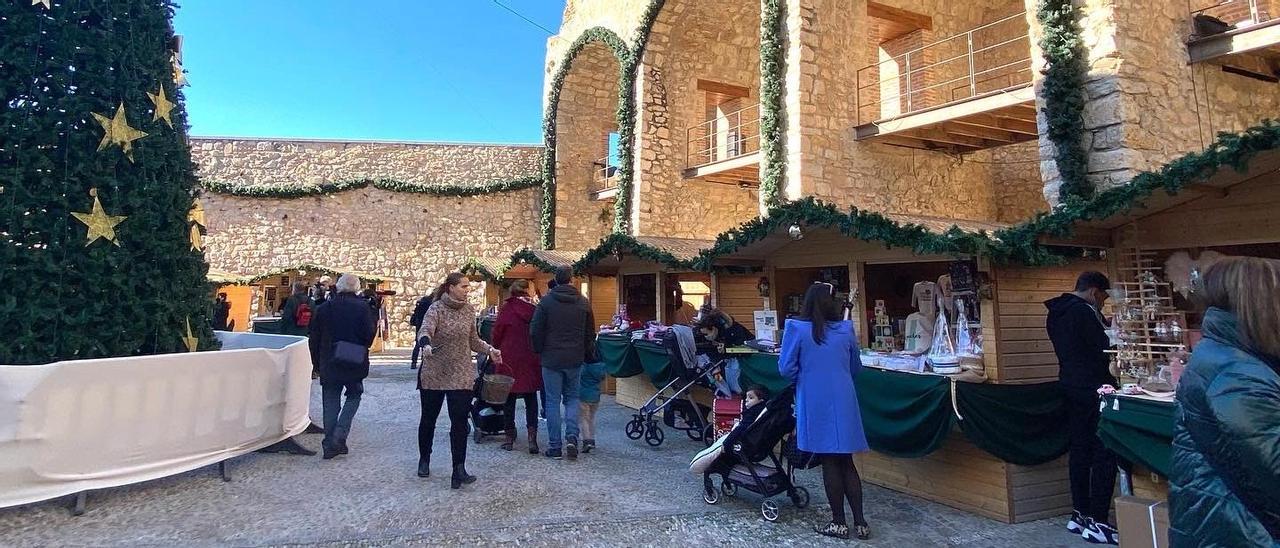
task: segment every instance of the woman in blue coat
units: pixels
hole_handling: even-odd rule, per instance
[[[854,528],[859,539],[868,539],[871,532],[863,514],[861,481],[851,455],[868,450],[854,387],[854,379],[861,367],[858,344],[850,321],[842,321],[831,284],[817,282],[806,293],[800,318],[786,320],[779,365],[780,374],[795,383],[798,448],[821,456],[824,486],[832,511],[832,523],[815,529],[819,534],[846,539],[850,536],[843,505],[846,499],[854,515]]]

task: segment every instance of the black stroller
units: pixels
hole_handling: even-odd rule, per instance
[[[481,354],[476,358],[478,374],[474,384],[473,399],[471,409],[472,429],[473,442],[480,443],[486,436],[498,436],[505,433],[505,410],[503,404],[491,404],[485,401],[482,397],[483,378],[486,373],[492,373],[493,363],[486,355]]]
[[[795,429],[794,406],[794,387],[789,387],[760,405],[765,406],[754,422],[737,426],[723,440],[723,451],[704,472],[704,501],[708,504],[718,504],[722,495],[733,496],[739,487],[762,496],[761,513],[765,520],[773,522],[779,517],[779,505],[770,498],[786,493],[796,508],[804,509],[810,504],[810,495],[806,488],[794,485],[795,466],[789,461],[784,465],[775,448]],[[719,490],[713,484],[712,475],[720,475],[721,481]]]
[[[707,406],[697,403],[689,392],[696,385],[712,388],[714,376],[724,370],[724,359],[713,360],[705,366],[685,363],[676,332],[677,328],[689,330],[687,326],[676,326],[662,335],[662,345],[666,349],[674,377],[669,383],[657,391],[634,415],[625,427],[626,436],[634,441],[643,437],[650,446],[657,447],[663,443],[665,436],[655,417],[662,412],[664,422],[668,427],[685,432],[690,439],[710,444],[714,437],[714,426],[708,418],[711,410]],[[704,354],[714,350],[714,345],[695,343],[695,354]]]

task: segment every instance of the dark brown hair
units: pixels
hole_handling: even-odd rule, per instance
[[[820,345],[825,344],[826,326],[827,322],[840,321],[840,309],[836,304],[834,297],[834,287],[830,284],[823,282],[816,282],[807,289],[801,311],[800,319],[812,322],[812,335],[815,342]]]
[[[1197,291],[1197,298],[1204,306],[1218,308],[1234,314],[1237,320],[1239,340],[1251,351],[1275,360],[1280,359],[1280,261],[1249,257],[1227,257],[1207,267]]]
[[[432,302],[439,300],[449,288],[461,284],[464,280],[469,281],[467,277],[463,274],[458,272],[454,272],[447,275],[443,283],[432,292]]]

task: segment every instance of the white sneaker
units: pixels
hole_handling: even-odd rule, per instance
[[[1084,532],[1086,519],[1079,511],[1073,511],[1066,527],[1069,533],[1080,535]]]
[[[1098,522],[1089,517],[1086,521],[1085,527],[1081,535],[1084,540],[1094,544],[1102,544],[1119,545],[1119,532],[1107,524]]]

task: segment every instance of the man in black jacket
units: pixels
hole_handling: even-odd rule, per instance
[[[432,303],[431,295],[429,294],[423,296],[418,300],[412,313],[410,321],[416,341],[411,356],[411,369],[417,369],[420,352],[423,345],[422,341],[416,335],[421,328],[425,315]]]
[[[324,459],[330,459],[340,454],[348,453],[346,442],[354,416],[359,407],[363,390],[363,380],[369,373],[368,351],[376,334],[376,317],[367,302],[356,294],[360,287],[360,281],[355,275],[343,274],[336,284],[337,295],[317,308],[310,325],[309,342],[313,364],[318,369],[322,388],[323,420],[325,435],[322,445]],[[345,404],[340,400],[345,389]]]
[[[1059,381],[1065,394],[1069,440],[1069,473],[1073,512],[1066,529],[1092,542],[1118,544],[1118,533],[1107,523],[1116,476],[1117,457],[1104,447],[1097,433],[1100,414],[1097,389],[1105,384],[1118,383],[1109,370],[1110,359],[1105,351],[1111,346],[1105,321],[1100,311],[1107,298],[1110,284],[1106,276],[1097,272],[1085,272],[1079,276],[1073,293],[1067,293],[1044,302],[1049,311],[1046,328],[1059,362]]]
[[[558,459],[562,456],[561,430],[563,424],[564,434],[563,453],[571,460],[576,459],[578,450],[578,415],[581,366],[595,361],[595,346],[596,328],[589,301],[571,284],[572,270],[563,266],[555,275],[556,286],[540,302],[535,311],[530,328],[533,350],[540,355],[547,404],[546,409],[549,444],[546,456]]]

